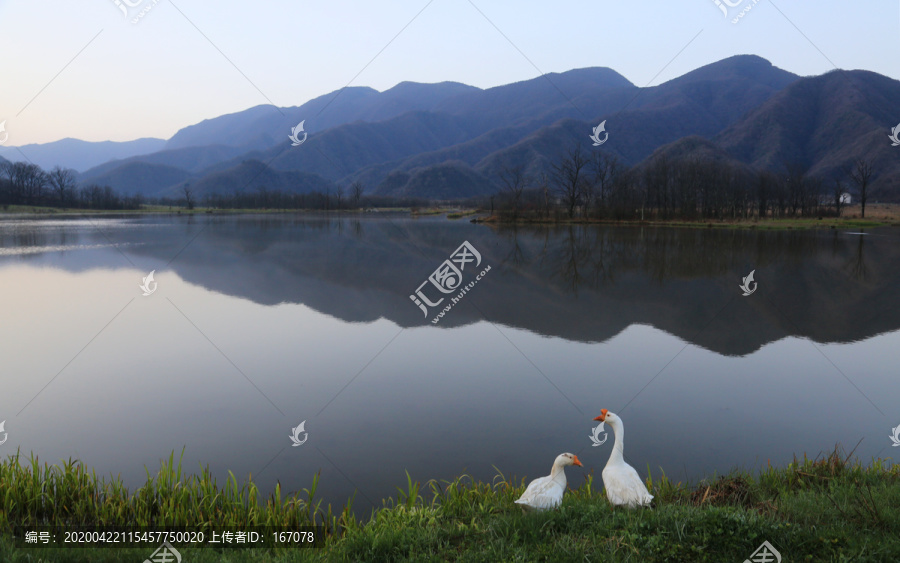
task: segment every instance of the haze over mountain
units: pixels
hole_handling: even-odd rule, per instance
[[[91,142],[70,138],[66,138],[58,141],[48,143],[23,145],[16,150],[10,147],[4,148],[2,154],[10,161],[27,161],[38,165],[45,169],[50,169],[57,165],[66,168],[71,168],[81,172],[109,161],[157,152],[165,146],[166,140],[151,138],[145,138],[124,142],[105,141],[101,142]]]
[[[580,143],[585,150],[608,152],[629,165],[639,164],[655,153],[686,158],[699,156],[733,160],[752,168],[782,171],[789,162],[825,179],[843,173],[855,156],[874,160],[873,197],[884,200],[900,199],[900,164],[885,135],[900,118],[896,105],[900,92],[899,81],[866,71],[835,71],[821,76],[801,78],[750,54],[715,62],[652,88],[639,88],[609,68],[578,69],[484,90],[456,83],[420,84],[405,82],[381,93],[366,87],[347,88],[290,108],[259,106],[185,127],[165,143],[164,149],[98,165],[82,173],[81,182],[106,184],[124,193],[175,197],[187,183],[198,195],[265,188],[297,192],[320,191],[360,180],[369,194],[446,199],[464,198],[496,192],[498,173],[506,167],[521,166],[531,175],[549,171],[551,161]],[[594,126],[605,119],[609,140],[601,147],[592,147],[588,136]],[[307,138],[301,146],[292,147],[287,134],[302,120]],[[260,165],[266,168],[262,174],[246,173]]]

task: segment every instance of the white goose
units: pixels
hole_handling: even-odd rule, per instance
[[[573,465],[582,466],[577,456],[570,453],[563,453],[556,458],[553,464],[550,475],[538,478],[532,481],[519,499],[515,503],[538,510],[543,510],[556,507],[561,504],[567,483],[564,467]]]
[[[622,419],[606,409],[601,409],[601,415],[593,420],[607,423],[612,427],[615,437],[613,448],[608,461],[602,472],[602,476],[608,500],[614,505],[624,505],[629,507],[648,506],[653,499],[643,482],[634,468],[625,462],[623,457],[624,443],[624,427]]]

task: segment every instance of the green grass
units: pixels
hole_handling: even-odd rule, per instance
[[[444,213],[448,210],[441,208],[425,208],[423,209],[412,209],[410,213],[412,217],[413,216],[424,216],[439,215]]]
[[[580,486],[567,492],[561,508],[541,513],[525,513],[513,502],[523,491],[526,482],[498,475],[492,483],[477,482],[465,475],[449,482],[430,481],[423,486],[407,477],[406,486],[363,522],[353,516],[349,505],[337,513],[315,500],[316,477],[303,492],[282,499],[279,490],[263,499],[250,481],[239,485],[233,475],[220,487],[204,469],[197,475],[186,475],[172,455],[143,487],[129,493],[119,481],[99,479],[76,461],[54,466],[14,457],[0,465],[0,562],[143,561],[153,549],[106,549],[30,550],[15,548],[3,534],[12,522],[36,522],[115,524],[208,523],[246,525],[267,523],[292,527],[315,523],[327,532],[327,545],[322,549],[220,551],[179,547],[185,562],[414,561],[671,561],[698,562],[743,561],[766,539],[780,551],[784,561],[900,561],[900,469],[878,460],[866,466],[846,459],[837,451],[825,457],[796,460],[784,468],[769,468],[757,474],[736,472],[693,486],[672,482],[664,475],[647,480],[656,500],[653,509],[630,510],[611,506],[589,472]]]

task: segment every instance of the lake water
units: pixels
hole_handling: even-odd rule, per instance
[[[617,227],[496,228],[443,217],[259,215],[0,221],[0,418],[8,435],[0,455],[32,451],[44,461],[78,458],[102,475],[120,475],[132,488],[158,469],[160,459],[183,449],[188,471],[207,465],[223,481],[230,469],[241,479],[250,474],[266,493],[279,481],[287,492],[302,489],[321,471],[321,495],[338,506],[357,490],[355,508],[364,514],[405,483],[405,470],[421,482],[467,474],[489,481],[499,468],[508,476],[545,476],[556,455],[569,450],[585,463],[566,472],[575,485],[593,468],[598,478],[614,440],[593,447],[590,436],[601,407],[619,413],[627,426],[626,458],[640,471],[694,481],[733,469],[787,464],[795,453],[817,455],[841,444],[864,460],[897,454],[888,435],[900,422],[900,229],[873,229],[862,235],[833,230],[778,231]],[[467,240],[463,254],[462,289],[444,295],[427,280]],[[421,294],[441,306],[422,311],[410,297],[425,281]],[[746,297],[738,286],[753,269],[756,290]],[[144,297],[141,280],[154,269],[155,291]],[[453,296],[459,300],[437,323],[431,322]],[[305,427],[295,448],[289,436],[302,420]],[[456,285],[452,272],[442,283]]]

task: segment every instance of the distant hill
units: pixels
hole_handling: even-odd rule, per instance
[[[254,125],[260,121],[272,115],[277,115],[279,110],[274,105],[261,105],[249,109],[204,120],[199,123],[182,128],[171,138],[167,141],[164,148],[168,151],[189,147],[196,147],[208,145],[224,145],[234,147],[248,147],[260,142],[259,136],[260,132]]]
[[[167,142],[161,139],[145,138],[124,142],[105,141],[101,142],[91,142],[68,138],[54,142],[24,145],[15,150],[7,147],[2,153],[9,161],[29,161],[47,170],[57,166],[74,169],[80,172],[101,164],[114,160],[152,153],[162,148]]]
[[[333,184],[317,175],[298,171],[277,171],[257,160],[248,160],[235,167],[222,172],[213,173],[197,180],[188,182],[196,196],[201,197],[206,194],[231,195],[237,193],[248,193],[263,187],[271,191],[281,191],[289,193],[308,193],[316,191],[321,192],[334,188]],[[157,195],[180,198],[185,181],[162,191]]]
[[[394,166],[394,170],[425,166],[429,160],[455,157],[469,165],[481,177],[491,181],[490,191],[496,191],[496,179],[504,167],[522,166],[530,175],[550,172],[550,162],[580,141],[588,149],[591,144],[588,135],[594,125],[604,120],[611,139],[602,147],[628,164],[638,164],[661,146],[688,136],[712,137],[726,127],[736,122],[750,109],[767,100],[782,88],[798,78],[755,56],[738,56],[711,64],[656,87],[643,89],[619,89],[597,93],[594,99],[606,101],[605,111],[589,122],[582,119],[564,118],[543,127],[532,127],[517,131],[513,128],[495,130],[463,145],[457,145],[434,154],[417,155]],[[425,193],[409,194],[421,197],[433,197],[432,193],[447,192],[446,186],[432,186]],[[358,175],[360,179],[378,179],[378,175],[369,169]],[[379,186],[376,192],[391,195],[390,186]],[[502,140],[512,138],[521,140],[503,145]]]
[[[207,120],[180,130],[166,143],[166,149],[177,149],[186,147],[219,144],[255,150],[265,149],[286,140],[291,128],[304,120],[304,131],[316,132],[354,121],[382,121],[410,111],[431,110],[445,100],[466,92],[480,90],[474,87],[452,82],[433,84],[423,84],[404,82],[382,93],[368,87],[350,87],[318,97],[298,107],[280,108],[269,105],[258,106],[244,111]]]
[[[414,169],[409,172],[399,171],[390,174],[385,180],[374,192],[378,195],[390,195],[396,197],[427,197],[431,199],[451,199],[466,198],[496,191],[496,187],[490,179],[486,178],[462,162],[451,161],[434,165],[424,168]]]
[[[272,167],[284,170],[303,170],[316,173],[335,181],[353,181],[349,177],[364,168],[433,151],[463,143],[493,129],[492,121],[529,121],[529,127],[504,140],[503,147],[538,127],[566,115],[580,115],[579,110],[543,76],[532,80],[485,90],[448,83],[437,85],[402,83],[380,95],[376,100],[354,89],[353,94],[362,98],[365,114],[372,118],[339,125],[317,134],[307,121],[304,129],[311,134],[303,147],[316,150],[285,150],[290,145],[286,141],[265,151],[248,153],[213,168],[217,172],[247,157],[270,161]],[[633,86],[620,75],[608,69],[584,69],[552,76],[558,86],[591,98],[599,92],[613,88]],[[378,116],[387,117],[398,104],[401,99],[405,107],[434,105],[434,111],[414,110],[377,121]],[[427,102],[414,102],[414,96],[423,96]],[[440,158],[432,162],[444,162],[447,158]],[[441,86],[437,93],[433,86]]]
[[[360,122],[342,125],[311,136],[305,145],[295,148],[286,143],[265,153],[265,157],[274,156],[270,166],[282,170],[304,170],[314,172],[336,181],[367,166],[403,158],[463,142],[475,135],[480,127],[477,121],[439,113],[427,112],[409,112],[392,119],[376,123]]]
[[[824,75],[801,79],[753,110],[744,118],[715,137],[715,141],[734,157],[757,168],[779,170],[787,163],[799,164],[810,174],[825,177],[841,176],[855,157],[865,157],[873,162],[876,173],[872,180],[872,198],[900,199],[900,157],[887,138],[890,128],[899,120],[900,82],[868,71],[834,71]]]
[[[298,108],[285,108],[282,112],[295,117],[288,120],[271,106],[259,106],[243,113],[224,116],[184,129],[166,146],[173,149],[120,163],[140,161],[179,167],[200,177],[214,173],[217,177],[248,159],[268,162],[272,168],[284,171],[292,170],[313,173],[335,182],[350,183],[363,168],[374,167],[461,144],[491,130],[490,115],[494,107],[508,107],[505,114],[515,121],[528,123],[515,130],[506,130],[493,149],[505,146],[562,116],[583,115],[557,88],[570,90],[574,98],[581,96],[584,108],[607,100],[599,94],[609,91],[618,92],[618,103],[623,104],[628,94],[620,88],[635,89],[627,80],[609,69],[583,69],[552,76],[555,86],[544,77],[487,90],[451,83],[431,85],[406,82],[382,93],[366,88],[352,88],[313,100]],[[267,149],[218,145],[215,154],[202,147],[171,148],[203,139],[245,138],[264,127],[273,127],[279,136],[277,144]],[[291,147],[286,137],[300,112],[316,115],[329,101],[333,100],[320,117],[305,121],[304,128],[310,137],[301,147]],[[81,181],[89,181],[115,167],[112,163],[84,173]],[[145,195],[155,195],[169,186],[159,185],[146,188]],[[328,122],[342,122],[321,131],[317,128]],[[442,112],[408,108],[446,108]],[[444,162],[447,158],[437,158],[423,164]]]
[[[899,119],[894,108],[896,100],[900,100],[900,82],[866,71],[834,71],[824,75],[798,79],[706,142],[688,142],[690,138],[679,139],[658,149],[655,154],[679,158],[697,157],[723,159],[759,170],[782,172],[789,166],[797,166],[809,175],[825,179],[840,178],[852,189],[846,173],[856,156],[872,161],[875,172],[870,189],[870,199],[900,201],[900,160],[887,138],[891,123]]]
[[[499,127],[509,127],[541,117],[548,123],[566,116],[589,118],[603,111],[607,101],[595,98],[601,92],[612,89],[635,91],[636,87],[620,74],[609,68],[583,68],[560,73],[552,73],[532,79],[461,95],[449,99],[435,108],[438,112],[475,117],[482,123],[485,131]]]
[[[407,112],[427,110],[452,97],[480,89],[453,82],[422,84],[404,82],[384,92],[364,87],[351,87],[316,98],[298,107],[280,108],[270,105],[265,105],[203,121],[180,130],[154,154],[133,158],[87,170],[81,177],[82,182],[94,181],[98,177],[130,162],[140,161],[180,168],[192,173],[203,170],[207,173],[214,173],[231,167],[246,159],[257,158],[268,160],[278,149],[271,152],[268,159],[262,152],[278,144],[279,149],[290,145],[287,137],[293,127],[304,120],[304,130],[309,133],[327,130],[349,122],[387,120]],[[142,183],[145,195],[153,195],[169,186]],[[130,169],[126,168],[119,176],[124,182]]]
[[[240,148],[221,145],[208,145],[208,146],[171,150],[164,150],[151,154],[111,162],[92,168],[79,176],[84,182],[99,175],[108,173],[118,167],[135,162],[142,162],[179,168],[192,173],[203,171],[215,164],[244,153]]]
[[[727,152],[714,142],[698,136],[689,136],[659,148],[641,163],[649,164],[657,159],[664,158],[670,161],[676,161],[697,158],[703,162],[718,161],[734,165],[743,168],[748,168],[745,164],[733,157]]]
[[[595,124],[605,120],[610,139],[603,147],[629,164],[635,164],[652,154],[659,146],[693,135],[710,138],[740,119],[751,109],[766,101],[781,89],[799,77],[773,66],[768,61],[754,56],[737,56],[708,65],[655,87],[642,89],[633,95],[633,101],[624,108],[612,108],[589,123],[580,120],[564,121],[538,132],[523,142],[525,146],[514,146],[507,150],[521,155],[542,154],[555,157],[554,152],[547,153],[547,147],[564,143],[561,148],[567,148],[575,143],[563,141],[567,134],[590,146],[588,135]],[[497,166],[491,164],[492,159],[518,164],[527,164],[521,159],[510,155],[496,154],[488,157],[478,167],[486,172],[496,173]]]
[[[164,165],[142,162],[130,162],[106,173],[94,176],[88,181],[82,182],[109,186],[124,195],[145,194],[149,192],[156,193],[160,191],[159,186],[173,186],[185,181],[192,176],[182,169]]]

